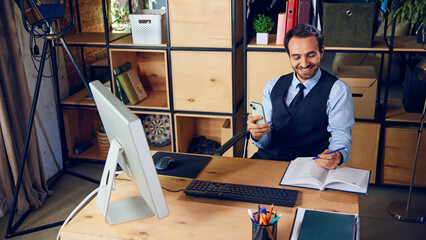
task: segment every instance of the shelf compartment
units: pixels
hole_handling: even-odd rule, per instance
[[[382,182],[387,184],[410,185],[411,179],[417,142],[418,127],[397,126],[386,128],[385,135],[383,169]],[[426,141],[423,136],[419,151],[414,182],[414,185],[419,186],[426,186]]]
[[[66,98],[61,101],[61,104],[66,105],[70,105],[75,106],[73,105],[84,106],[95,106],[95,105],[87,90],[85,88]]]
[[[228,113],[232,113],[232,88],[232,53],[228,52],[210,51],[212,52],[202,51],[171,51],[173,85],[174,110],[198,111]],[[241,80],[239,86],[235,86],[237,90],[237,98],[242,95],[242,82]],[[236,73],[237,78],[241,77],[243,73]]]
[[[169,101],[167,63],[167,55],[165,50],[117,49],[110,49],[111,75],[113,77],[112,69],[122,65],[127,62],[131,63],[133,69],[135,69],[149,97],[134,105],[128,105],[129,107],[136,108],[146,108],[165,109],[169,109]],[[113,87],[115,95],[119,98],[118,92],[115,80],[113,82]]]
[[[406,112],[403,106],[402,101],[401,99],[394,99],[388,98],[387,105],[386,117],[386,121],[402,122],[411,123],[420,123],[421,117],[421,113],[414,113]]]
[[[104,161],[106,158],[106,154],[100,154],[100,146],[97,139],[97,132],[102,124],[97,109],[79,108],[64,108],[63,113],[64,113],[64,117],[66,136],[68,151],[68,157],[76,159],[89,159],[99,161]],[[173,151],[173,140],[170,143],[164,146],[149,146],[150,150],[163,151]],[[74,153],[74,148],[88,142],[92,142],[92,146],[86,150],[79,154]],[[134,113],[139,117],[141,117],[145,114],[158,114],[160,113],[142,112],[135,111]],[[170,114],[160,114],[163,115],[167,115],[171,119]],[[172,127],[171,122],[169,127]],[[173,139],[172,135],[170,139]],[[170,131],[172,133],[171,128]]]
[[[76,159],[91,159],[93,160],[104,161],[107,157],[102,155],[99,152],[99,146],[97,143],[97,139],[96,134],[102,124],[98,113],[96,109],[70,108],[64,108],[63,111],[65,129],[67,146],[68,150],[68,157]],[[78,146],[82,145],[89,142],[93,143],[91,147],[79,154],[74,154],[74,148]]]
[[[201,47],[228,48],[232,48],[232,0],[222,0],[218,1],[202,0],[195,1],[187,0],[168,0],[170,31],[170,39],[172,47]],[[242,0],[235,0],[235,42],[241,41],[243,34],[243,25]]]
[[[152,114],[159,115],[167,116],[169,120],[169,131],[171,142],[164,146],[157,146],[149,145],[150,149],[150,150],[157,151],[162,151],[173,152],[173,144],[174,146],[173,139],[173,133],[172,128],[173,128],[171,120],[172,119],[170,114],[168,113],[151,112],[139,111],[132,111],[141,119],[143,127],[145,128],[144,126],[143,117],[148,114]]]
[[[69,35],[65,37],[64,38],[67,44],[72,45],[106,45],[105,33],[103,32],[80,32],[82,33],[77,33]],[[129,33],[109,33],[109,41],[111,42],[129,35]]]
[[[247,54],[247,109],[249,109],[249,102],[253,101],[261,103],[262,101],[262,91],[268,81],[278,76],[284,75],[293,72],[289,59],[288,54],[281,52],[276,52],[249,51]]]
[[[226,132],[226,136],[229,137],[229,130],[232,134],[233,129],[232,122],[232,117],[221,116],[205,115],[175,114],[176,150],[178,151],[176,152],[187,153],[190,145],[193,138],[201,136],[204,136],[208,139],[215,141],[221,145],[228,140],[225,136],[222,139],[222,129],[225,124],[226,128],[223,130]],[[230,124],[228,126],[224,123],[228,122]]]

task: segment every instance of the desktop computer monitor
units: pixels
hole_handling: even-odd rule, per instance
[[[89,84],[104,127],[110,142],[110,147],[104,169],[96,202],[106,221],[110,224],[114,224],[138,219],[151,216],[155,213],[159,219],[166,217],[169,213],[159,180],[142,125],[141,120],[133,113],[99,81],[94,81]],[[111,192],[115,186],[115,177],[117,162],[136,187],[139,192],[139,196],[130,198],[109,204]]]

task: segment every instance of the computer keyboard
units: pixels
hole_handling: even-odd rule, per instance
[[[284,189],[278,188],[263,187],[247,185],[224,183],[197,180],[193,180],[184,191],[185,195],[192,196],[228,200],[248,202],[267,204],[272,204],[282,206],[292,207],[295,205],[298,194],[297,190]]]

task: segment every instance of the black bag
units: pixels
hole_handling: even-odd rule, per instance
[[[426,96],[426,83],[419,80],[413,72],[415,66],[416,66],[417,62],[412,62],[407,64],[405,73],[403,93],[402,101],[405,111],[409,112],[422,113],[423,108]]]
[[[212,140],[208,139],[204,136],[193,138],[188,149],[188,153],[195,153],[209,155],[213,155],[213,154],[220,146],[220,144]]]

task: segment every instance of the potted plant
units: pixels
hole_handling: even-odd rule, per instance
[[[153,4],[157,4],[157,0],[116,0],[111,0],[110,10],[111,20],[111,28],[112,32],[124,32],[129,33],[130,31],[129,7],[129,2],[131,1],[132,13],[144,9],[152,9]]]
[[[268,34],[272,29],[274,25],[274,23],[270,17],[266,16],[263,14],[259,14],[257,18],[254,20],[253,25],[254,29],[256,32],[256,43],[259,44],[268,44]]]
[[[396,1],[392,1],[391,9],[394,13],[393,18],[400,22],[404,21],[404,18],[410,22],[410,28],[409,32],[410,36],[414,29],[417,36],[417,43],[425,43],[426,23],[426,0],[399,0],[398,7],[395,7]]]

